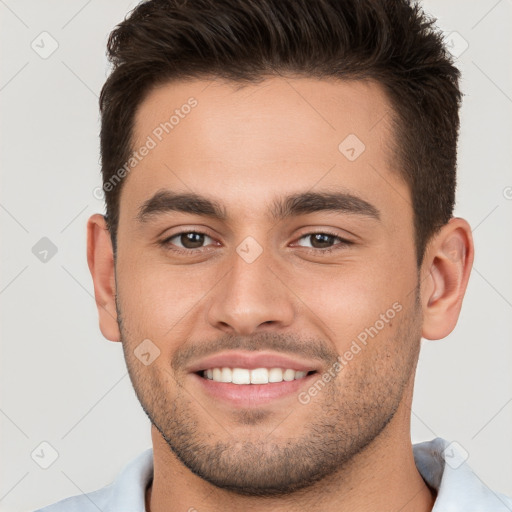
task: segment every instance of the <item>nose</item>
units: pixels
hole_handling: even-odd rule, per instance
[[[208,312],[208,322],[215,328],[232,334],[249,335],[270,325],[280,329],[287,327],[292,324],[294,316],[293,292],[286,286],[284,276],[280,276],[276,265],[272,264],[271,259],[264,251],[255,261],[249,262],[234,251],[231,268],[214,289],[215,293],[211,297],[211,302]]]

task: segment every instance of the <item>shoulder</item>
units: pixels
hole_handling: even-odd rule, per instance
[[[36,510],[35,512],[99,512],[125,512],[129,510],[135,512],[145,512],[145,494],[146,488],[153,476],[153,452],[151,448],[141,453],[124,467],[118,475],[113,483],[95,491],[70,497]]]
[[[488,488],[467,463],[469,454],[457,441],[449,442],[441,438],[437,438],[429,441],[413,445],[413,449],[416,466],[421,475],[431,488],[435,489],[437,496],[433,511],[454,510],[463,510],[467,512],[485,511],[494,512],[512,512],[512,498]]]
[[[57,502],[34,511],[37,512],[98,512],[98,510],[105,510],[109,501],[109,497],[111,493],[112,484],[93,492],[74,496],[63,499]]]

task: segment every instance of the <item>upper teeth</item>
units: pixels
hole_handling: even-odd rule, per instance
[[[203,375],[204,377],[217,382],[240,384],[265,384],[286,381],[290,381],[302,378],[307,375],[307,371],[296,371],[292,369],[272,368],[262,368],[250,369],[221,367],[223,368],[215,368],[204,370]]]

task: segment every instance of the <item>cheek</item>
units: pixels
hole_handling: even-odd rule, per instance
[[[398,312],[414,295],[408,293],[415,288],[415,274],[404,269],[400,273],[397,267],[393,268],[392,262],[385,262],[381,259],[376,266],[359,262],[346,262],[340,265],[322,268],[318,267],[303,268],[287,274],[288,285],[296,294],[304,305],[303,312],[314,322],[321,320],[319,325],[326,335],[337,341],[339,351],[362,331],[377,324],[379,331],[391,332],[395,322],[393,321]]]
[[[128,262],[119,265],[118,278],[118,294],[123,315],[123,324],[129,326],[141,335],[158,340],[171,335],[176,336],[180,327],[185,326],[197,312],[201,302],[208,290],[212,288],[218,279],[212,267],[207,271],[198,272],[197,267],[183,265],[179,266],[172,266],[160,261],[151,261],[147,260]]]

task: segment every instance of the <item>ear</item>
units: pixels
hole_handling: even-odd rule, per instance
[[[433,238],[428,245],[422,265],[421,280],[421,298],[423,314],[423,329],[422,336],[427,339],[436,340],[446,337],[454,328],[458,319],[474,259],[474,248],[470,225],[462,218],[452,218]]]
[[[94,289],[96,304],[98,309],[100,330],[105,338],[112,341],[120,341],[120,334],[117,319],[117,313],[115,299],[116,294],[115,279],[115,272],[113,250],[110,236],[104,216],[100,214],[94,214],[89,219],[87,225],[87,259],[94,285]]]

